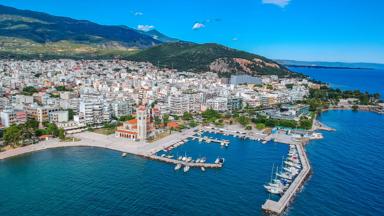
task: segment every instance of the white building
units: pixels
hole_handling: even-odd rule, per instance
[[[185,111],[186,112],[197,112],[201,111],[201,107],[203,103],[204,98],[202,93],[187,93],[183,94],[177,95],[172,95],[168,97],[168,108],[171,114],[179,115],[183,115]]]
[[[79,109],[79,114],[84,120],[86,125],[96,125],[101,124],[104,122],[103,109],[103,105],[100,100],[83,100],[80,102]]]
[[[49,113],[49,121],[55,123],[59,123],[68,122],[68,111],[55,111],[57,112],[53,112]]]
[[[132,100],[126,100],[122,101],[116,101],[112,103],[112,112],[114,116],[118,118],[122,116],[131,115],[132,115],[134,106],[134,101]]]
[[[228,110],[228,99],[223,97],[215,97],[217,98],[209,99],[206,101],[207,107],[208,107],[214,110],[224,112]]]

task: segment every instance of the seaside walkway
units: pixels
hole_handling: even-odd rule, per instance
[[[74,137],[80,139],[80,141],[68,142],[62,142],[57,139],[52,139],[34,144],[5,151],[0,153],[0,160],[1,160],[20,155],[34,152],[48,149],[70,147],[92,147],[103,148],[121,152],[128,153],[140,156],[148,156],[156,153],[157,152],[193,135],[195,128],[184,131],[185,132],[180,133],[175,133],[168,136],[164,138],[152,143],[131,141],[123,138],[118,138],[113,135],[108,136],[95,133],[91,132],[86,132],[75,134],[74,133]]]
[[[291,202],[297,192],[304,183],[305,179],[309,176],[311,169],[307,156],[304,149],[303,144],[296,144],[298,150],[298,154],[302,163],[303,168],[299,174],[292,183],[287,190],[283,195],[277,202],[273,200],[267,199],[265,203],[262,206],[262,208],[265,212],[273,214],[281,215]]]

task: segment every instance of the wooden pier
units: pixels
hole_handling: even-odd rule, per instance
[[[180,164],[184,166],[195,167],[213,168],[220,168],[224,165],[220,163],[205,163],[187,162],[178,160],[164,157],[159,156],[155,155],[149,155],[151,156],[146,156],[151,159],[160,161],[168,163],[176,164]]]
[[[277,202],[269,199],[265,200],[267,201],[262,205],[262,209],[266,212],[273,215],[281,215],[288,206],[292,201],[295,195],[299,190],[304,183],[307,177],[309,176],[311,169],[308,159],[304,150],[303,144],[296,144],[298,152],[299,157],[303,167],[300,173],[299,174],[291,184],[280,199]]]

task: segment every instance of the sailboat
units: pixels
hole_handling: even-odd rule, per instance
[[[271,177],[270,182],[266,185],[264,185],[264,187],[269,193],[274,194],[279,194],[283,193],[283,188],[276,184],[276,182],[275,184],[273,179],[274,163],[272,169],[271,173]]]
[[[185,166],[183,170],[184,172],[188,172],[190,168],[189,166]]]
[[[181,164],[177,164],[174,169],[175,170],[179,170],[180,169],[182,165]]]

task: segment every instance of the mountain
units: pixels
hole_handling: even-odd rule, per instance
[[[60,17],[38,12],[17,9],[0,5],[0,58],[25,59],[42,59],[63,58],[86,59],[108,59],[115,58],[150,62],[156,65],[177,69],[181,71],[191,71],[195,72],[208,71],[216,72],[223,76],[227,76],[233,73],[245,73],[255,75],[272,74],[282,76],[297,76],[298,74],[290,71],[280,64],[261,56],[233,49],[217,44],[199,44],[184,42],[167,36],[155,30],[144,32],[124,26],[113,26],[101,25],[85,20],[77,20],[65,17]]]
[[[65,17],[52,16],[48,14],[26,10],[22,10],[0,5],[0,35],[7,38],[15,38],[41,44],[46,43],[53,43],[63,41],[68,41],[75,44],[98,45],[101,47],[126,48],[147,48],[161,43],[161,41],[155,39],[147,34],[143,34],[131,28],[123,26],[111,26],[101,25],[85,20],[77,20]]]
[[[176,43],[170,43],[164,44],[147,49],[129,56],[129,60],[142,61],[147,61],[153,63],[153,64],[171,68],[175,68],[181,71],[194,71],[192,72],[209,71],[216,72],[223,76],[227,76],[233,73],[243,73],[255,75],[270,75],[272,74],[282,76],[298,76],[298,74],[292,72],[283,66],[275,62],[264,57],[246,52],[233,49],[217,44],[210,43],[206,44],[199,44],[184,42],[180,42]]]
[[[307,61],[287,60],[275,60],[281,64],[291,67],[303,67],[324,68],[337,68],[344,69],[342,68],[357,69],[384,69],[384,64],[374,63],[363,63],[359,62],[355,63],[337,62],[333,62],[313,61]]]
[[[156,40],[160,41],[164,43],[179,42],[180,40],[173,38],[169,37],[154,29],[155,30],[145,31],[140,31],[141,33],[149,36]]]

